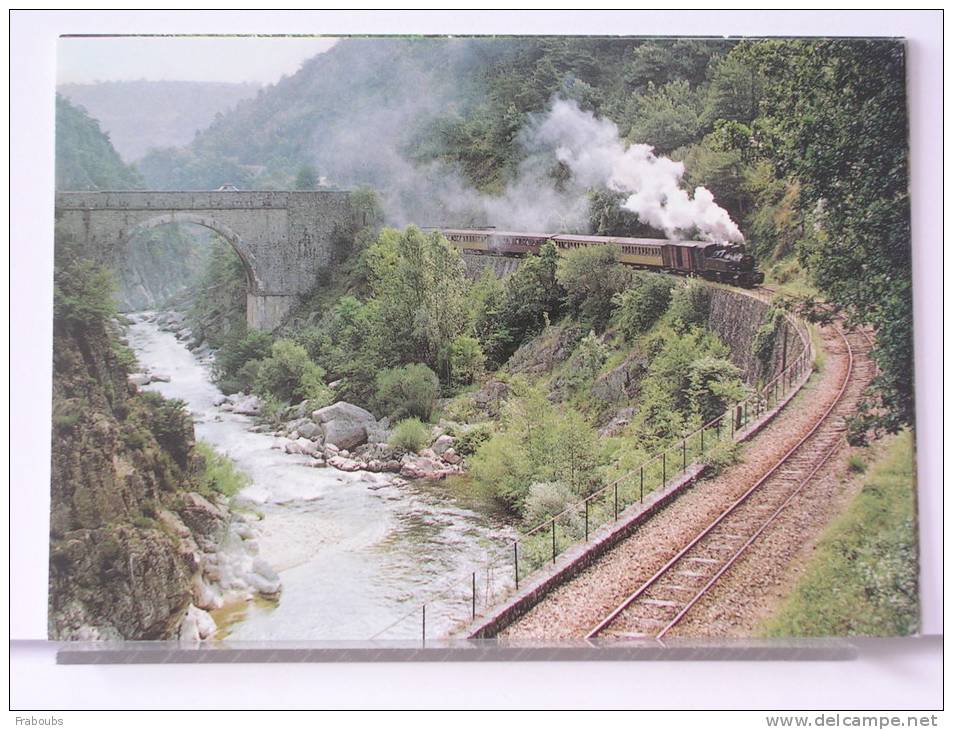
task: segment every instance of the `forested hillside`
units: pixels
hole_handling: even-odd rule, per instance
[[[181,146],[189,144],[197,132],[211,124],[218,114],[225,113],[238,102],[254,96],[260,87],[254,83],[241,83],[139,80],[135,81],[114,81],[86,84],[65,84],[58,87],[58,92],[76,106],[80,106],[99,121],[117,151],[126,162],[133,162],[141,158],[152,147]]]
[[[891,415],[873,419],[892,429],[912,421],[911,307],[904,51],[902,44],[858,41],[782,41],[658,40],[542,37],[526,38],[347,40],[305,64],[299,73],[265,89],[210,126],[188,148],[155,151],[139,165],[150,186],[208,189],[230,180],[242,187],[292,187],[303,168],[343,185],[369,184],[378,189],[389,223],[507,225],[528,228],[554,224],[573,231],[586,226],[598,234],[660,234],[624,204],[626,197],[611,180],[580,181],[579,168],[539,149],[542,126],[552,118],[555,98],[579,105],[574,120],[618,135],[621,144],[645,145],[684,164],[683,188],[703,185],[732,217],[774,283],[797,282],[796,293],[822,296],[880,331],[881,392]]]
[[[134,169],[124,164],[97,120],[93,118],[84,110],[75,106],[62,96],[57,93],[55,134],[56,188],[62,190],[131,189],[142,187],[142,180]]]

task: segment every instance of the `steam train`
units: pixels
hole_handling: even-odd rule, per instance
[[[537,252],[547,242],[552,242],[560,254],[585,247],[610,245],[617,249],[619,262],[635,267],[701,277],[706,279],[751,288],[764,282],[764,274],[756,269],[754,258],[745,252],[745,245],[704,241],[676,241],[660,239],[580,235],[498,231],[494,229],[439,229],[445,238],[464,252],[489,255],[520,256]]]

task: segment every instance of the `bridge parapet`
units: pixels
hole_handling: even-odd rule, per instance
[[[270,331],[279,324],[298,298],[316,284],[319,271],[328,265],[337,239],[352,236],[357,226],[349,191],[130,191],[60,192],[55,195],[56,217],[61,234],[78,242],[91,257],[114,268],[137,232],[169,223],[191,223],[204,226],[218,233],[232,245],[245,265],[249,286],[247,313],[249,326]]]

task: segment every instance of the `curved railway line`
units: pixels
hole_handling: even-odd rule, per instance
[[[846,333],[836,328],[847,353],[847,366],[840,388],[831,404],[795,445],[791,448],[759,479],[703,529],[655,573],[588,632],[587,638],[663,638],[672,631],[775,521],[822,468],[844,446],[846,427],[845,418],[852,413],[874,371],[874,365],[868,354],[872,344],[870,336],[861,330]]]

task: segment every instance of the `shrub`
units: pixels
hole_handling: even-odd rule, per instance
[[[702,462],[708,466],[711,475],[717,475],[729,467],[735,465],[740,461],[741,451],[740,444],[732,441],[726,441],[719,444],[709,450],[703,457]]]
[[[331,394],[324,382],[324,371],[310,359],[304,347],[286,339],[280,339],[272,345],[270,357],[261,360],[256,370],[253,390],[262,397],[270,396],[281,401],[296,403],[307,400],[322,404],[330,403]]]
[[[848,467],[851,472],[856,473],[864,473],[867,469],[867,465],[863,458],[860,454],[854,453],[849,456],[848,461]]]
[[[545,522],[562,513],[580,499],[568,485],[562,482],[537,482],[530,486],[525,500],[523,516],[524,525],[527,529],[531,529]],[[557,521],[557,525],[565,527],[575,537],[581,536],[584,532],[584,518],[580,515],[580,510],[576,509],[560,517]]]
[[[613,301],[623,334],[631,340],[649,330],[668,308],[672,298],[672,286],[667,277],[655,275],[641,275],[638,280],[638,285],[614,296]]]
[[[419,418],[408,418],[397,423],[392,432],[389,442],[391,446],[416,453],[429,442],[430,430]]]
[[[472,337],[462,335],[455,338],[451,343],[449,357],[452,383],[458,386],[471,384],[480,377],[484,371],[486,361],[486,357],[478,340]]]
[[[250,484],[250,478],[236,467],[231,459],[218,453],[209,445],[201,441],[196,444],[196,451],[201,458],[203,465],[198,476],[199,490],[205,493],[216,492],[230,498]]]
[[[701,417],[702,422],[706,423],[722,414],[730,405],[743,399],[745,392],[740,370],[726,359],[710,356],[704,356],[693,361],[689,368],[689,395],[693,411]]]
[[[618,262],[615,248],[608,246],[598,246],[572,251],[560,260],[557,272],[558,283],[566,290],[566,302],[570,309],[576,313],[599,332],[606,327],[612,309],[613,297],[627,287],[631,281],[632,273]]]
[[[492,435],[492,427],[488,424],[477,424],[472,427],[465,430],[456,435],[454,447],[455,451],[462,456],[468,456],[474,454],[479,447],[484,443],[489,440]]]
[[[176,399],[166,400],[158,392],[140,392],[137,397],[147,406],[148,412],[143,418],[143,423],[152,433],[158,443],[173,459],[182,468],[186,468],[194,441],[194,429],[191,417],[184,401]]]
[[[376,379],[376,400],[379,410],[393,418],[417,418],[425,421],[429,420],[440,393],[438,376],[429,368],[421,363],[416,363],[385,370],[379,373]]]
[[[694,326],[702,326],[706,324],[709,316],[711,297],[711,288],[695,280],[691,280],[677,287],[672,295],[668,315],[674,328],[678,331],[684,331]]]
[[[213,377],[223,392],[230,393],[251,390],[257,371],[257,363],[270,355],[274,338],[268,333],[252,330],[241,336],[233,336],[226,340],[222,347],[217,351],[213,368]]]

